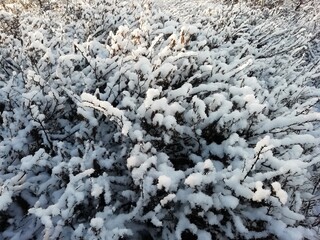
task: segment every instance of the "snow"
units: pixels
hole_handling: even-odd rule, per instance
[[[92,218],[90,222],[90,226],[93,228],[97,229],[101,229],[102,228],[104,224],[104,220],[102,218],[98,217],[94,218]]]
[[[24,170],[30,170],[33,166],[34,165],[39,164],[41,158],[46,157],[45,150],[43,149],[39,149],[35,154],[34,156],[29,155],[21,159],[21,169]]]
[[[150,89],[152,88],[148,89],[146,94],[146,98],[144,102],[144,104],[146,107],[146,108],[150,107],[153,101],[153,99],[159,96],[161,92],[159,89]]]
[[[263,189],[263,183],[261,181],[257,181],[255,185],[256,191],[255,190],[253,197],[252,195],[252,200],[255,201],[261,202],[262,200],[266,200],[271,195],[271,191],[267,189]]]
[[[157,188],[160,189],[164,188],[166,192],[167,191],[170,189],[170,188],[172,181],[170,177],[164,175],[160,175],[162,176],[159,176],[158,181]]]
[[[200,173],[192,173],[192,174],[188,176],[185,180],[185,184],[189,185],[191,188],[195,188],[197,186],[201,185],[201,184],[203,180],[203,175]]]
[[[142,131],[138,130],[136,130],[131,134],[133,135],[131,135],[133,140],[136,140],[141,142],[142,140],[143,142],[143,135]]]
[[[170,101],[176,99],[181,96],[188,96],[188,94],[191,90],[192,89],[192,85],[189,83],[184,83],[180,88],[173,90],[169,93],[168,97],[168,101]]]
[[[175,127],[177,124],[176,119],[172,116],[169,115],[169,116],[164,117],[162,124],[163,122],[163,124],[166,128],[166,129],[170,130],[169,129],[175,128]]]
[[[159,75],[163,78],[167,78],[173,71],[177,70],[177,67],[173,65],[170,63],[163,63],[154,73],[156,76]]]
[[[250,231],[244,226],[243,222],[239,216],[233,216],[234,222],[236,227],[238,231],[242,233],[246,234]]]
[[[163,207],[164,206],[168,203],[175,199],[176,195],[176,194],[171,193],[165,197],[161,200],[160,199],[160,203]]]
[[[215,168],[212,161],[209,159],[208,159],[204,161],[203,168],[208,171],[214,171],[215,169]]]
[[[239,199],[233,196],[227,196],[219,195],[219,200],[220,198],[221,203],[224,207],[234,209],[238,206],[239,202]]]
[[[161,227],[163,225],[161,221],[160,220],[155,217],[157,216],[153,216],[151,220],[151,222],[154,226],[159,227]]]
[[[199,230],[198,233],[199,240],[200,239],[207,240],[211,240],[212,238],[211,234],[203,230]]]
[[[204,210],[204,211],[208,211],[212,206],[213,205],[213,201],[211,197],[201,192],[197,193],[193,193],[188,196],[187,199],[189,202],[192,208],[194,208],[197,206],[198,206]]]
[[[159,126],[163,125],[164,116],[161,114],[160,113],[156,113],[153,119],[153,124],[155,125],[159,125]]]
[[[141,156],[132,156],[127,159],[127,167],[130,169],[131,168],[140,166],[141,163],[143,163],[145,158],[144,157],[146,156],[142,155],[139,155]]]
[[[103,186],[102,188],[99,184],[95,184],[92,186],[91,195],[95,197],[96,197],[96,198],[100,196],[100,195],[103,191]]]
[[[8,206],[9,206],[11,202],[12,204],[12,193],[11,193],[7,191],[3,191],[3,187],[4,188],[2,185],[2,192],[0,198],[0,207],[1,211],[3,211],[7,210]]]
[[[196,0],[191,1],[161,0],[155,2],[95,0],[64,3],[55,2],[42,8],[35,2],[26,10],[19,1],[0,10],[0,94],[0,209],[2,213],[0,239],[45,239],[70,238],[101,239],[184,239],[189,234],[198,239],[224,238],[237,239],[256,239],[273,237],[277,239],[315,239],[318,235],[317,223],[319,186],[318,182],[320,157],[319,98],[319,49],[317,17],[319,6],[304,1],[297,9],[291,1],[271,5],[267,2],[248,1],[236,3]]]
[[[142,58],[141,57],[137,63],[136,62],[135,69],[141,70],[142,72],[142,74],[147,75],[152,73],[152,66],[150,62],[147,58],[143,57]]]
[[[113,107],[109,102],[105,101],[101,101],[94,96],[90,94],[84,92],[81,96],[82,101],[83,101],[82,105],[85,107],[92,107],[104,113],[104,115],[113,119],[118,122],[121,127],[122,125],[122,131],[121,131],[123,135],[127,135],[129,131],[131,128],[131,122],[127,120],[122,111],[118,109]],[[90,115],[89,118],[90,120]]]
[[[288,199],[288,195],[281,187],[280,183],[278,182],[274,182],[270,185],[272,185],[273,189],[276,193],[276,195],[279,199],[282,204],[286,204]]]

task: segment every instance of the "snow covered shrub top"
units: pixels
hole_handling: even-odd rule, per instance
[[[319,41],[311,29],[312,21],[307,26],[288,24],[285,31],[274,16],[262,18],[262,12],[253,17],[235,9],[230,18],[213,22],[209,20],[187,25],[152,8],[149,3],[144,4],[97,0],[91,5],[85,2],[70,7],[68,14],[61,10],[46,11],[38,15],[26,12],[19,17],[19,27],[14,34],[9,31],[2,32],[0,44],[0,107],[1,117],[0,140],[1,158],[0,183],[1,187],[0,206],[1,239],[63,239],[217,239],[223,238],[236,239],[312,239],[316,236],[315,195],[318,189],[316,169],[319,165],[319,114],[316,108],[319,98],[319,90],[313,83],[319,76]],[[18,17],[2,11],[0,17],[8,20]]]

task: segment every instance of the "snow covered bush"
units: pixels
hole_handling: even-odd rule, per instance
[[[70,5],[68,10],[58,7],[53,10],[15,14],[1,11],[0,53],[0,165],[0,235],[2,239],[253,239],[315,239],[318,225],[316,204],[319,187],[319,119],[318,104],[320,92],[318,88],[320,51],[319,30],[312,12],[287,13],[285,21],[270,12],[242,8],[222,8],[209,18],[186,24],[153,8],[150,3],[135,3],[119,1],[97,0]]]

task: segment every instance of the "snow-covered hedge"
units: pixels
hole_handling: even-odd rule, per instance
[[[142,4],[119,1],[98,0],[93,3],[79,2],[64,9],[22,13],[18,16],[5,11],[0,12],[0,105],[0,187],[0,239],[161,239],[315,239],[317,225],[316,196],[319,186],[319,126],[320,114],[317,110],[320,92],[315,83],[319,78],[319,36],[315,16],[281,12],[287,17],[283,21],[267,11],[223,7],[209,19],[203,19],[188,25],[156,10],[148,3]]]

